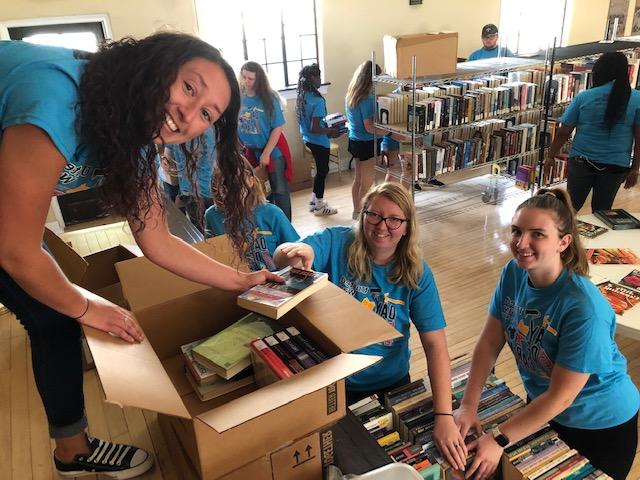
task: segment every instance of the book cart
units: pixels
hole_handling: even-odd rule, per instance
[[[411,183],[412,194],[415,195],[415,182],[436,176],[450,182],[488,173],[491,165],[500,165],[502,171],[516,178],[517,185],[526,190],[543,183],[542,167],[550,139],[548,132],[550,119],[560,116],[577,93],[587,87],[572,87],[570,91],[559,91],[557,82],[555,92],[551,88],[560,72],[554,71],[558,62],[566,63],[577,62],[611,51],[632,51],[640,46],[640,37],[629,37],[623,40],[608,42],[594,42],[566,47],[552,47],[547,50],[528,57],[503,57],[458,63],[454,74],[416,77],[416,58],[412,59],[412,77],[408,79],[393,78],[387,75],[372,75],[373,92],[377,104],[380,85],[390,85],[408,90],[407,110],[403,112],[399,122],[381,118],[378,103],[375,108],[376,116],[374,124],[376,128],[410,138],[409,149],[413,169]],[[420,91],[426,87],[438,87],[485,77],[497,77],[533,69],[540,72],[529,81],[520,82],[518,73],[513,74],[512,83],[535,85],[526,102],[511,103],[504,108],[494,109],[495,113],[482,113],[457,124],[434,128],[426,128],[419,125],[416,107]],[[483,122],[510,119],[514,126],[525,124],[530,125],[527,139],[522,141],[523,148],[513,154],[496,157],[495,152],[490,158],[488,145],[482,146],[473,161],[464,161],[451,170],[444,173],[430,171],[429,163],[423,160],[421,165],[416,165],[422,135],[439,135],[449,132],[454,136],[463,129],[471,132]],[[391,168],[380,159],[376,165],[376,170],[399,179],[402,175],[396,168]],[[517,165],[529,165],[531,171],[526,179],[517,179]],[[566,176],[566,167],[558,175],[544,182],[548,184],[563,181]],[[375,64],[375,51],[371,62]]]

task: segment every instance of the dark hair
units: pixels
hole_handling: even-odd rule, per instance
[[[323,98],[321,94],[313,83],[312,78],[321,76],[321,72],[318,64],[315,63],[305,66],[300,70],[297,88],[296,111],[298,122],[302,124],[305,110],[305,92],[309,92],[316,96]]]
[[[622,52],[609,52],[602,55],[595,63],[593,69],[593,86],[597,87],[612,81],[614,82],[608,98],[604,119],[609,129],[624,116],[626,111],[631,92],[628,73],[628,63],[627,58]]]
[[[241,66],[241,72],[244,70],[250,72],[255,73],[256,77],[254,87],[256,94],[263,103],[266,110],[267,117],[270,117],[274,109],[274,96],[276,95],[275,91],[271,88],[267,75],[263,68],[259,63],[253,61],[249,61]]]
[[[561,238],[568,234],[572,235],[572,240],[568,247],[560,254],[563,265],[573,272],[584,276],[588,275],[588,263],[585,251],[581,244],[578,232],[576,218],[567,192],[558,188],[540,188],[534,196],[526,200],[517,207],[516,212],[523,208],[533,208],[552,211],[554,215],[556,227]]]
[[[219,167],[225,174],[227,197],[225,216],[229,226],[229,235],[235,247],[240,250],[245,239],[242,161],[237,133],[237,125],[240,102],[239,88],[233,70],[217,49],[195,37],[181,33],[161,32],[139,40],[128,38],[103,44],[97,53],[92,55],[82,77],[79,90],[79,129],[81,137],[93,156],[105,170],[104,197],[109,207],[116,213],[134,219],[142,230],[148,213],[159,193],[157,187],[156,150],[153,140],[158,136],[165,118],[170,89],[182,65],[196,58],[202,58],[217,64],[223,69],[231,91],[229,105],[214,125]],[[185,150],[185,162],[190,172],[195,169],[196,159],[193,151],[188,146]]]

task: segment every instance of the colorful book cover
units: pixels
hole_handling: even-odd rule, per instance
[[[636,264],[640,263],[640,260],[632,250],[627,248],[597,248],[593,249],[586,249],[587,257],[591,263],[596,264]]]
[[[640,270],[636,269],[621,279],[619,283],[625,286],[627,286],[635,289],[640,290]]]
[[[602,234],[606,233],[609,229],[590,223],[578,220],[577,221],[577,225],[579,234],[587,238],[594,238]]]
[[[615,313],[622,316],[626,310],[628,310],[640,302],[640,293],[638,290],[608,281],[597,285],[597,286],[611,305]]]

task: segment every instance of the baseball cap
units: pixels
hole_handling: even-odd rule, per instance
[[[493,24],[486,24],[482,29],[481,37],[488,37],[493,35],[498,34],[498,28]]]

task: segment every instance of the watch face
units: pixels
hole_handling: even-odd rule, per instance
[[[502,434],[498,434],[498,435],[494,437],[494,438],[496,442],[499,446],[504,448],[505,447],[509,444],[509,440]]]

